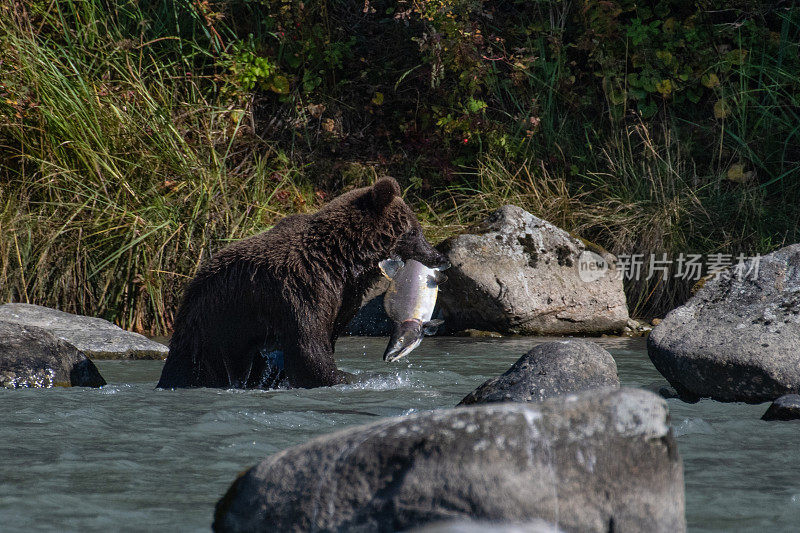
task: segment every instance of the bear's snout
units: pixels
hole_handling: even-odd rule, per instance
[[[412,259],[417,261],[429,268],[443,270],[450,267],[450,263],[447,257],[436,249],[426,240],[421,231],[414,231],[404,237],[399,244],[397,254],[401,259],[406,260]]]
[[[438,263],[427,264],[423,262],[423,264],[429,268],[440,270],[445,270],[451,267],[451,263],[446,257],[441,254],[437,254],[442,257],[441,258]]]

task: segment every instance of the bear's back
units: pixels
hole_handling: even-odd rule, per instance
[[[298,246],[309,226],[310,214],[294,214],[283,218],[267,231],[251,236],[226,246],[213,255],[201,269],[198,276],[209,275],[229,267],[235,263],[247,264],[254,267],[276,266],[286,263],[286,258],[290,251]]]

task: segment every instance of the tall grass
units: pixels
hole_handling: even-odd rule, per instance
[[[651,131],[644,122],[637,120],[605,135],[604,142],[590,154],[597,160],[596,169],[577,175],[549,170],[542,160],[525,162],[512,166],[495,159],[488,159],[468,177],[469,186],[453,186],[439,193],[423,212],[438,229],[431,234],[440,238],[466,229],[503,204],[515,204],[618,255],[640,255],[643,259],[642,275],[624,279],[629,308],[633,316],[661,316],[687,299],[696,280],[677,276],[675,260],[680,255],[717,253],[755,255],[800,241],[800,186],[797,166],[781,174],[783,196],[767,194],[767,188],[756,182],[734,183],[727,176],[727,167],[700,173],[696,160],[681,148],[687,140],[678,138],[676,131],[662,123],[660,131]],[[661,260],[664,253],[673,262],[668,276],[657,273],[649,278],[649,257]]]
[[[800,240],[800,80],[796,62],[800,32],[800,11],[794,7],[773,11],[781,31],[772,33],[780,52],[741,34],[735,46],[748,52],[745,60],[732,66],[727,82],[719,85],[711,99],[692,104],[663,106],[656,118],[647,120],[608,101],[596,102],[588,117],[584,108],[563,98],[576,92],[562,92],[556,84],[567,60],[563,47],[549,47],[547,34],[527,43],[542,59],[526,71],[531,107],[511,84],[492,85],[493,97],[506,115],[539,115],[538,131],[530,140],[525,162],[515,164],[495,159],[478,166],[467,185],[442,193],[454,207],[446,212],[457,221],[511,200],[617,254],[676,258],[680,254],[761,254]],[[688,299],[693,281],[676,277],[626,279],[628,302],[633,315],[660,316]],[[566,4],[544,2],[535,9],[548,8],[552,36],[564,31]]]
[[[613,112],[609,103],[598,102],[590,115],[565,98],[557,84],[568,64],[543,38],[528,45],[542,56],[556,54],[527,71],[528,100],[497,71],[487,87],[494,114],[507,118],[508,132],[525,148],[512,155],[480,152],[471,166],[433,165],[397,139],[380,140],[392,115],[375,105],[365,108],[335,99],[363,91],[357,68],[337,97],[325,101],[336,131],[325,131],[322,118],[294,120],[297,113],[309,114],[305,99],[273,98],[259,110],[245,94],[227,98],[220,89],[227,50],[234,35],[199,2],[114,2],[86,0],[65,2],[29,1],[0,7],[0,301],[25,301],[110,319],[124,327],[155,333],[169,332],[182,288],[209,252],[226,243],[265,229],[287,213],[314,210],[330,195],[392,171],[407,186],[406,198],[416,205],[431,240],[439,240],[468,227],[501,205],[513,203],[617,254],[763,253],[800,240],[800,73],[786,67],[788,56],[797,53],[798,20],[784,16],[780,35],[787,57],[770,56],[752,47],[732,83],[715,89],[725,112],[716,120],[666,110],[650,121]],[[686,280],[657,277],[626,282],[633,314],[660,315],[686,299],[690,286]],[[429,85],[425,74],[415,89],[410,80],[424,69],[397,63],[404,95]],[[544,3],[556,34],[562,31],[568,4]],[[347,133],[369,139],[349,152],[330,151]],[[422,131],[407,134],[430,158],[439,156]],[[536,115],[541,120],[536,134],[528,137],[518,118]],[[417,165],[428,168],[456,169],[452,175],[419,178]],[[262,138],[265,123],[285,128],[271,138]],[[351,105],[357,120],[332,114]],[[338,177],[320,174],[327,168],[338,168]],[[391,78],[380,87],[395,87],[400,83]],[[314,135],[296,133],[298,123]],[[238,3],[237,9],[258,9]],[[374,119],[377,131],[366,129]]]
[[[311,207],[315,199],[295,185],[296,172],[289,166],[276,164],[269,145],[253,136],[241,110],[220,108],[204,99],[191,78],[175,79],[175,67],[148,52],[146,45],[132,46],[114,23],[87,9],[91,2],[56,4],[42,24],[83,17],[85,30],[58,39],[40,34],[26,13],[5,13],[0,26],[5,56],[16,60],[3,77],[11,95],[28,99],[22,102],[8,97],[0,125],[3,137],[2,168],[4,185],[0,197],[0,298],[50,305],[68,311],[102,316],[139,331],[162,332],[169,330],[183,280],[193,275],[209,248],[267,227],[288,211]]]

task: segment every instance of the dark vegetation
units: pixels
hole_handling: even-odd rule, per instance
[[[615,253],[763,253],[800,240],[800,9],[795,2],[683,1],[452,0],[366,1],[33,0],[4,2],[0,7],[0,299],[52,305],[63,310],[106,317],[128,328],[157,333],[169,331],[183,285],[212,249],[267,228],[286,213],[312,211],[335,194],[370,182],[384,173],[398,177],[433,241],[458,231],[505,203],[514,203]],[[659,277],[627,283],[628,301],[635,315],[660,315],[686,298],[692,281]]]

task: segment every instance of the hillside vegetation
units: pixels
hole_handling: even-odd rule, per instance
[[[152,333],[168,333],[184,283],[209,253],[228,242],[265,229],[287,213],[313,211],[333,196],[387,173],[398,178],[433,241],[459,231],[502,204],[513,203],[617,254],[764,253],[800,240],[800,9],[795,2],[695,1],[661,0],[642,6],[632,0],[329,0],[153,0],[5,1],[0,8],[0,301],[26,301],[110,319],[125,327]],[[686,299],[691,281],[657,277],[626,282],[632,313],[658,316]]]

